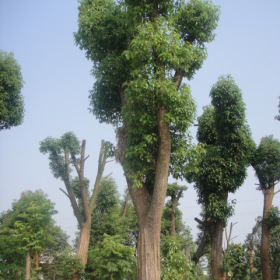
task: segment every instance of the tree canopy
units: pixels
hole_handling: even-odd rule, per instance
[[[176,164],[180,157],[184,155],[186,146],[188,142],[185,135],[186,130],[194,119],[195,106],[187,85],[180,86],[183,77],[191,78],[201,66],[203,61],[206,57],[206,49],[205,44],[212,41],[214,37],[213,32],[217,25],[219,10],[210,2],[192,0],[186,4],[182,1],[144,1],[144,3],[135,1],[96,1],[86,0],[80,2],[79,13],[79,29],[75,36],[77,44],[86,51],[86,56],[94,62],[93,73],[96,79],[93,89],[90,94],[91,111],[102,122],[111,123],[117,127],[123,126],[125,133],[125,157],[121,153],[120,157],[126,173],[136,181],[147,182],[153,180],[158,143],[157,122],[157,108],[161,106],[165,107],[167,112],[164,118],[170,125],[172,136],[172,169],[176,174]],[[154,4],[158,6],[158,14],[156,18],[152,16]]]
[[[55,247],[61,240],[56,237],[61,236],[61,230],[56,226],[52,216],[57,213],[53,204],[42,191],[39,190],[34,192],[29,191],[22,193],[20,199],[14,202],[11,209],[1,215],[0,222],[0,229],[1,233],[0,238],[0,275],[4,277],[11,276],[9,279],[16,279],[21,275],[24,270],[24,265],[26,262],[26,253],[37,256],[43,252],[46,248]],[[32,262],[37,262],[34,258]]]
[[[195,157],[197,153],[191,153],[190,139],[187,131],[193,122],[195,115],[195,104],[188,86],[182,82],[183,78],[190,79],[201,66],[206,56],[206,43],[212,42],[219,15],[219,9],[209,1],[192,0],[187,3],[180,1],[147,0],[143,1],[84,0],[80,1],[78,30],[75,34],[76,44],[86,52],[86,56],[93,62],[93,73],[96,79],[90,95],[91,110],[99,121],[113,124],[117,130],[118,144],[116,155],[123,167],[139,222],[138,259],[138,278],[160,279],[160,262],[159,255],[161,214],[163,210],[169,173],[177,178],[181,176],[191,157]],[[153,250],[153,254],[148,254],[148,250]]]
[[[7,53],[1,50],[0,51],[0,130],[9,129],[13,126],[17,126],[21,124],[23,120],[24,114],[24,101],[21,92],[23,85],[23,80],[20,66],[13,56],[13,53]]]
[[[256,176],[258,177],[260,184],[260,189],[268,189],[275,185],[276,183],[280,181],[280,144],[279,140],[270,135],[262,138],[258,147],[255,152],[254,156],[252,159],[252,164],[256,172]]]

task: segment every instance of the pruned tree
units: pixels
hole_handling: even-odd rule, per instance
[[[24,112],[24,101],[21,92],[23,85],[23,80],[20,66],[13,56],[13,53],[7,53],[1,50],[0,51],[0,130],[9,129],[13,126],[18,126],[23,122]]]
[[[261,190],[264,196],[263,216],[262,225],[261,250],[261,261],[262,279],[267,280],[271,279],[270,265],[269,258],[269,244],[270,226],[266,219],[272,206],[273,198],[275,194],[275,185],[279,182],[280,178],[280,143],[278,139],[274,139],[273,136],[268,136],[262,138],[260,143],[256,150],[253,158],[252,159],[252,165],[255,170],[257,177],[259,181],[259,190]]]
[[[214,39],[213,31],[216,27],[219,15],[219,9],[209,1],[193,0],[187,3],[180,1],[144,0],[146,1],[81,0],[79,8],[79,27],[75,36],[77,44],[86,51],[86,55],[94,64],[93,73],[96,79],[90,96],[91,110],[100,122],[112,123],[117,130],[118,142],[117,158],[123,166],[130,194],[135,207],[139,222],[138,259],[138,279],[160,279],[160,237],[161,219],[167,188],[168,174],[178,177],[188,163],[187,156],[196,154],[189,153],[190,147],[186,131],[193,122],[195,106],[188,87],[182,83],[184,77],[190,79],[201,66],[206,56],[206,44]]]
[[[183,191],[187,190],[187,187],[185,186],[180,186],[176,183],[172,183],[174,184],[168,184],[167,193],[167,197],[170,197],[171,211],[171,215],[170,222],[171,220],[170,234],[174,237],[176,237],[176,213],[178,205],[180,199],[183,195]]]
[[[205,152],[201,154],[201,159],[198,163],[198,171],[188,175],[188,180],[194,180],[199,199],[205,210],[203,221],[196,219],[208,232],[211,240],[211,277],[218,279],[223,279],[224,275],[220,268],[222,266],[223,258],[222,250],[223,230],[226,224],[228,217],[233,213],[233,205],[228,204],[228,193],[234,193],[242,184],[246,176],[246,171],[254,146],[251,136],[250,130],[245,120],[245,105],[242,100],[242,95],[241,91],[231,76],[225,76],[219,78],[218,82],[212,87],[210,94],[212,101],[212,105],[204,108],[204,112],[198,119],[198,124],[197,138],[200,143],[204,144]]]
[[[67,132],[58,139],[48,137],[40,143],[40,151],[44,154],[49,153],[50,168],[55,178],[59,178],[63,181],[67,191],[62,190],[63,192],[69,199],[80,229],[77,248],[77,256],[80,257],[82,264],[86,266],[87,260],[87,255],[89,244],[91,225],[91,215],[96,205],[95,204],[107,158],[108,158],[111,150],[111,144],[102,140],[101,145],[98,162],[98,169],[92,193],[90,195],[87,188],[88,184],[88,180],[85,177],[84,172],[85,162],[87,158],[85,155],[86,140],[83,140],[81,145],[76,136],[71,132]],[[78,179],[71,179],[71,173],[73,167],[78,175]]]

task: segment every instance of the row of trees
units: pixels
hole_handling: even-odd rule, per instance
[[[52,217],[56,212],[53,204],[42,191],[28,191],[23,193],[18,201],[14,202],[11,210],[1,214],[0,225],[0,279],[38,279],[42,277],[46,279],[72,279],[84,277],[86,279],[136,279],[136,261],[135,252],[138,235],[138,226],[136,214],[128,193],[124,199],[120,199],[115,182],[112,178],[103,178],[96,202],[96,206],[92,214],[92,223],[87,258],[87,265],[82,265],[78,249],[75,255],[67,243],[67,236],[56,226]],[[162,242],[161,247],[163,279],[184,279],[183,275],[193,277],[195,269],[193,263],[186,259],[186,249],[190,254],[194,247],[189,230],[183,225],[181,212],[176,208],[176,221],[173,220],[174,214],[171,198],[183,188],[175,184],[169,186],[171,200],[166,203],[163,216],[163,225],[161,234]],[[76,247],[79,247],[81,233],[77,238]],[[172,235],[174,227],[174,221],[176,225],[176,236]]]
[[[191,79],[202,64],[206,57],[206,43],[212,42],[219,17],[219,9],[209,1],[195,0],[185,1],[159,0],[136,1],[126,0],[81,0],[79,8],[79,24],[75,39],[80,48],[86,51],[86,55],[94,64],[93,70],[96,80],[90,96],[92,113],[102,122],[109,123],[115,127],[118,141],[114,154],[123,167],[129,191],[137,217],[138,228],[137,235],[137,278],[158,280],[161,276],[160,269],[162,263],[168,264],[168,254],[178,245],[170,240],[166,244],[174,244],[174,248],[162,251],[164,262],[160,258],[161,244],[162,218],[168,186],[168,179],[170,175],[177,179],[184,179],[195,184],[200,202],[203,206],[203,219],[198,221],[203,230],[202,242],[196,255],[197,260],[203,253],[208,235],[211,246],[211,277],[215,279],[223,279],[222,233],[233,208],[228,202],[228,194],[236,191],[242,184],[246,176],[246,168],[250,164],[255,168],[264,196],[264,206],[262,227],[261,260],[263,279],[270,280],[269,253],[268,246],[269,242],[270,226],[267,221],[274,194],[274,188],[279,179],[279,141],[270,136],[263,138],[257,149],[245,120],[245,106],[242,100],[241,91],[230,76],[221,77],[211,90],[211,106],[206,107],[202,116],[198,118],[198,145],[191,145],[188,129],[195,121],[195,105],[187,85],[183,83],[183,78]],[[104,169],[107,158],[113,154],[112,144],[102,142],[99,160],[99,165],[93,191],[89,191],[89,182],[84,175],[84,166],[87,158],[85,154],[86,141],[80,143],[74,134],[67,133],[59,139],[48,138],[41,142],[40,149],[42,153],[48,153],[53,174],[64,182],[66,191],[62,190],[69,199],[80,230],[76,253],[83,266],[87,266],[93,215]],[[174,225],[175,209],[183,190],[181,189],[171,195],[171,236],[175,236]],[[80,273],[78,268],[73,270],[73,279],[78,279]],[[77,178],[71,179],[71,168],[77,171]],[[108,236],[103,239],[112,245],[117,239],[112,240]],[[176,277],[186,277],[185,272]],[[94,254],[97,259],[101,252]]]
[[[81,259],[75,256],[66,241],[67,237],[54,223],[51,217],[55,212],[53,205],[42,191],[26,192],[22,194],[19,200],[13,203],[12,209],[1,215],[0,256],[0,279],[37,279],[42,276],[46,279],[72,279],[78,276],[87,279],[136,279],[136,261],[135,250],[137,246],[138,228],[136,213],[127,193],[121,200],[114,181],[111,177],[102,179],[100,190],[97,196],[95,209],[92,214],[92,223],[88,254],[86,267],[81,264]],[[178,208],[174,206],[174,201],[178,204],[179,199],[186,188],[175,183],[168,186],[168,196],[163,213],[161,235],[161,279],[204,279],[200,267],[201,263],[198,263],[197,252],[200,248],[194,244],[189,230],[182,222],[182,214]],[[225,249],[223,261],[220,269],[228,275],[223,279],[262,279],[261,261],[262,217],[259,217],[255,226],[243,245],[229,244],[231,229],[227,239],[228,243]],[[279,231],[280,211],[276,208],[272,208],[266,221],[271,230],[269,249],[272,279],[278,279],[280,266],[279,247]],[[203,254],[211,264],[211,243],[209,242]],[[77,237],[76,247],[79,242]],[[232,278],[227,278],[230,274]]]

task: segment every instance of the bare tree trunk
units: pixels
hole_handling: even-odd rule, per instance
[[[211,227],[210,231],[211,247],[211,279],[222,280],[224,279],[224,272],[221,271],[221,267],[223,263],[223,253],[222,249],[223,235],[223,222],[222,220],[218,220],[218,221],[214,223],[209,227]]]
[[[35,268],[39,268],[39,254],[36,252],[34,252],[33,259],[34,266]]]
[[[155,225],[152,219],[147,218],[139,226],[139,232],[137,254],[137,261],[138,279],[145,280],[160,279],[160,224]]]
[[[26,253],[26,271],[25,280],[29,280],[31,276],[31,260],[30,251],[29,249]]]
[[[250,267],[250,279],[252,279],[254,271],[254,261],[253,263],[254,259],[254,253],[255,255],[254,249],[251,249],[249,253],[250,253],[250,257],[249,261]]]
[[[125,201],[124,209],[122,214],[122,218],[125,218],[127,213],[129,199],[130,197],[129,191],[126,196]]]
[[[91,218],[83,224],[81,229],[80,232],[77,249],[76,254],[81,260],[81,262],[84,266],[87,264],[87,260],[89,244],[91,228]]]
[[[261,247],[261,263],[262,279],[265,280],[271,280],[270,264],[269,251],[269,240],[270,230],[269,226],[264,219],[268,216],[268,212],[271,208],[274,195],[274,186],[273,186],[268,189],[264,190],[263,189],[264,199],[263,217],[262,226]]]
[[[137,275],[139,280],[160,280],[160,235],[162,214],[167,191],[171,146],[171,138],[169,124],[163,120],[166,112],[165,108],[159,108],[157,112],[157,117],[159,141],[157,158],[156,159],[154,184],[148,188],[144,183],[141,188],[134,188],[131,179],[127,176],[127,181],[130,194],[137,214],[139,226],[139,234],[137,248]]]

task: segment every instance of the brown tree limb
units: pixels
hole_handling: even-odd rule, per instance
[[[128,204],[130,196],[129,191],[126,196],[125,201],[124,209],[122,214],[122,218],[126,217],[127,210],[128,208]]]
[[[92,195],[89,202],[89,212],[92,213],[99,189],[101,182],[102,177],[106,162],[107,156],[106,158],[105,149],[105,142],[103,139],[101,142],[101,147],[99,155],[98,166],[98,172],[96,178]]]
[[[65,191],[61,188],[58,189],[61,190],[70,200],[70,198],[66,191]]]

